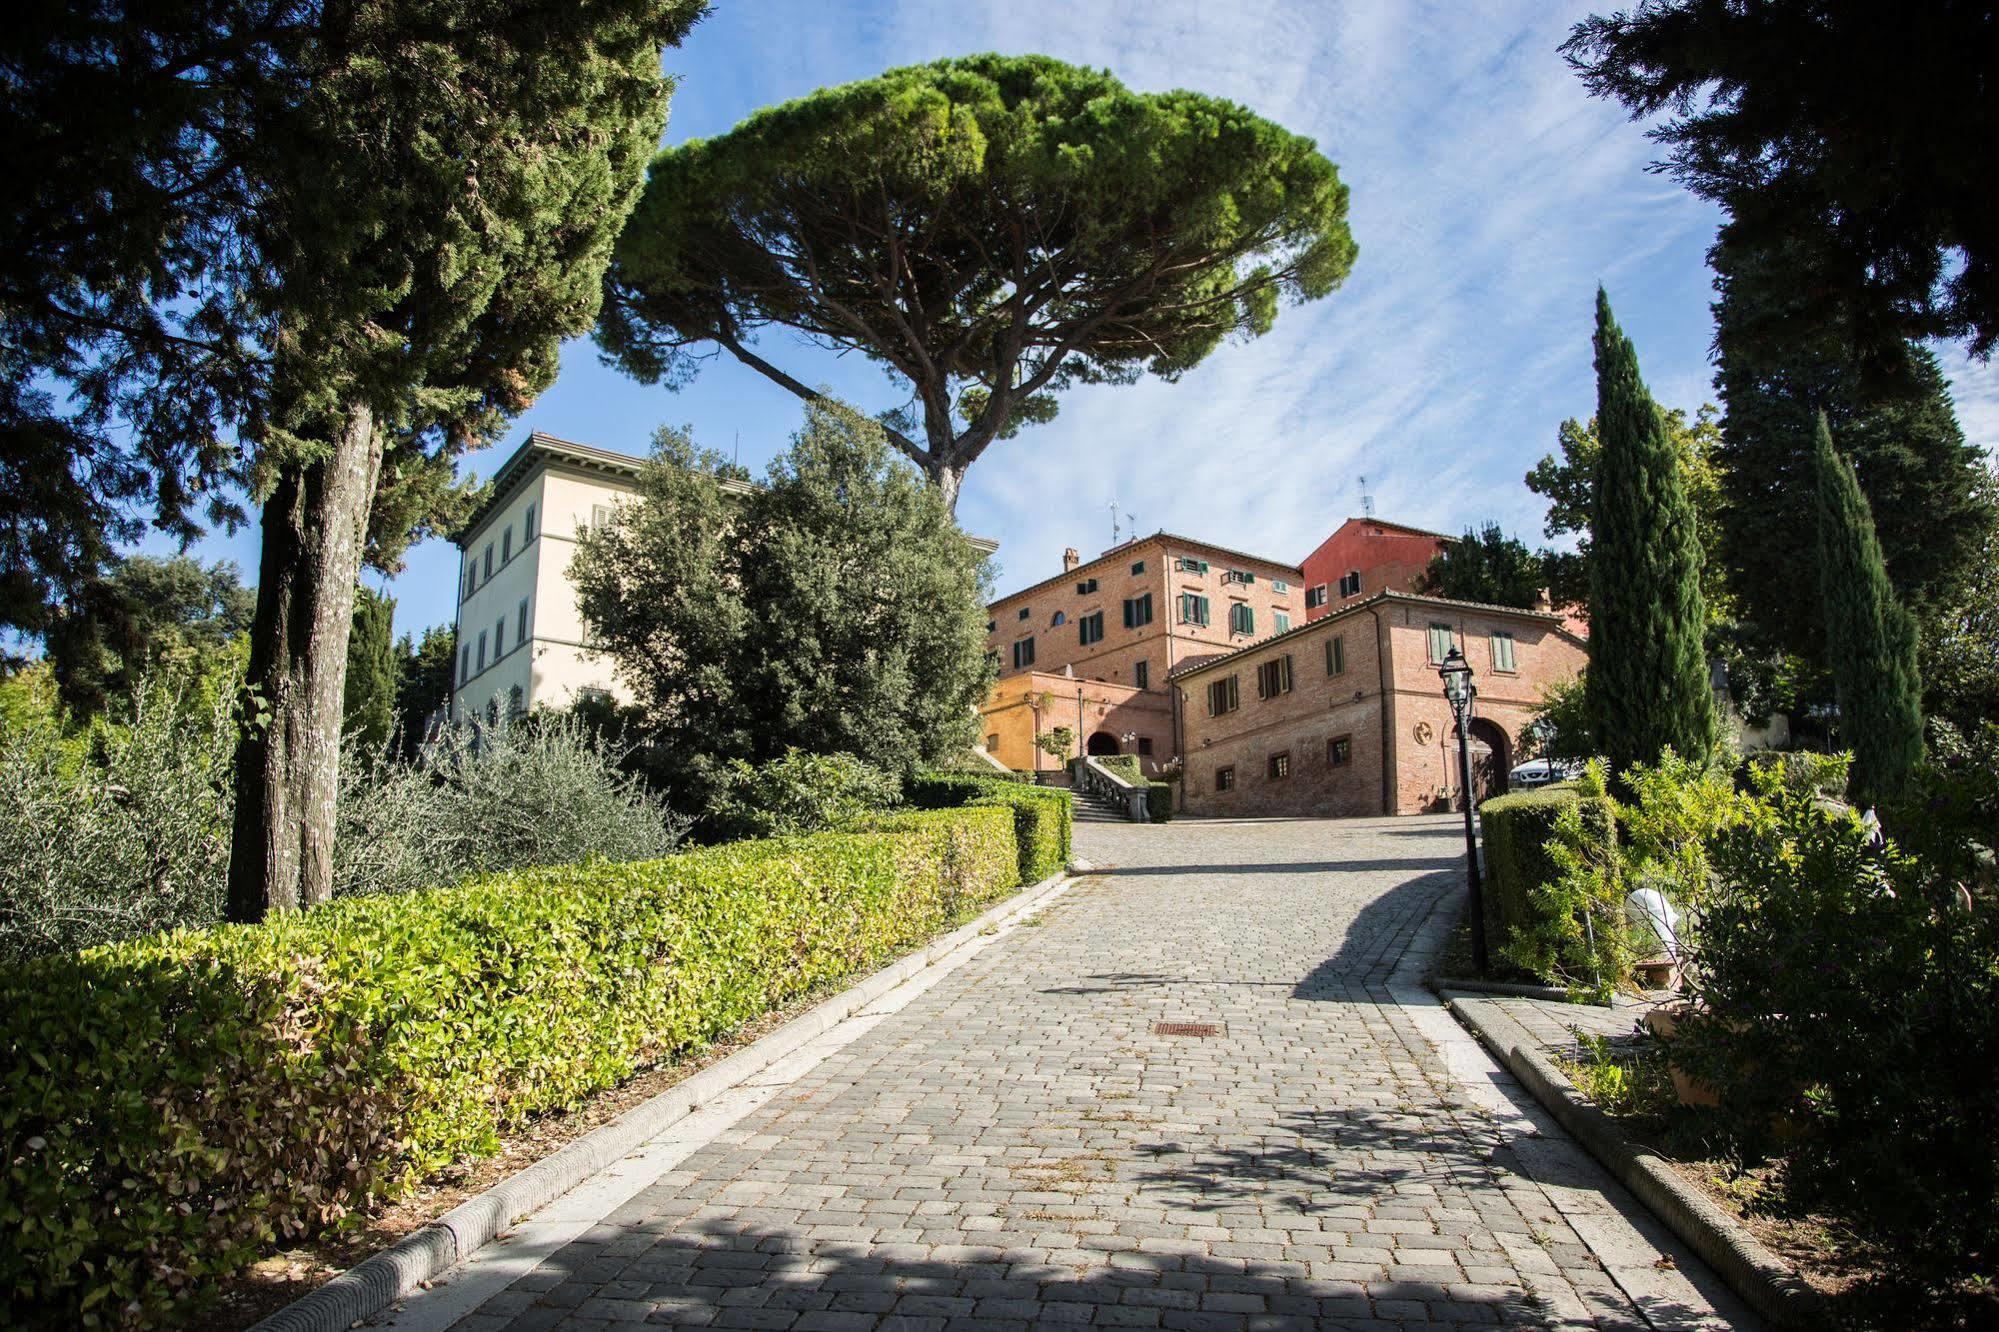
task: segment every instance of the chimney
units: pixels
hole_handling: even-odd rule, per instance
[[[1078,548],[1066,548],[1063,554],[1063,568],[1065,573],[1073,570],[1080,565],[1080,556]]]

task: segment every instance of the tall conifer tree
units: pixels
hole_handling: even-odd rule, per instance
[[[357,587],[348,647],[343,702],[343,732],[371,754],[387,739],[396,719],[398,664],[393,629],[395,600],[364,586]]]
[[[1602,450],[1593,502],[1590,574],[1590,666],[1586,679],[1587,710],[1598,747],[1620,773],[1633,763],[1654,761],[1667,746],[1684,755],[1705,755],[1714,737],[1713,699],[1703,649],[1705,613],[1700,584],[1702,556],[1692,508],[1682,485],[1678,458],[1659,411],[1641,379],[1634,346],[1616,324],[1605,292],[1598,288],[1595,363],[1598,376],[1598,430]]]
[[[1852,468],[1835,450],[1824,414],[1817,419],[1815,459],[1819,567],[1828,653],[1838,701],[1842,736],[1855,752],[1850,791],[1857,803],[1872,804],[1903,792],[1923,751],[1916,628],[1889,582],[1872,515]]]

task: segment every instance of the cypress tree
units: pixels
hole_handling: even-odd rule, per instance
[[[343,732],[371,753],[388,738],[396,718],[398,663],[392,630],[395,601],[362,585],[356,589],[343,692]]]
[[[1819,414],[1816,433],[1817,546],[1827,647],[1844,738],[1855,753],[1850,788],[1854,801],[1868,806],[1904,792],[1923,749],[1915,623],[1892,589],[1869,506],[1851,466],[1835,451],[1826,417]]]
[[[1681,483],[1679,461],[1660,412],[1641,379],[1634,345],[1615,323],[1605,291],[1598,289],[1595,364],[1598,376],[1598,429],[1601,453],[1591,518],[1590,605],[1590,665],[1586,678],[1586,707],[1597,746],[1619,773],[1635,762],[1652,762],[1669,746],[1682,755],[1705,756],[1714,738],[1713,700],[1704,653],[1705,612],[1700,585],[1702,557],[1693,510]]]

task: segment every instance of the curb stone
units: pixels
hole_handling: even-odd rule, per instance
[[[874,973],[732,1055],[692,1075],[457,1206],[254,1325],[250,1332],[342,1332],[358,1325],[467,1258],[521,1218],[530,1215],[629,1154],[717,1096],[749,1080],[932,965],[944,961],[991,929],[1033,912],[1069,884],[1072,875],[1064,870],[1020,891],[966,923]]]
[[[1447,991],[1534,999],[1565,1003],[1571,1002],[1568,991],[1561,987],[1522,983],[1450,978],[1435,978],[1430,987],[1441,996]]]
[[[1450,1011],[1486,1045],[1559,1123],[1758,1313],[1780,1326],[1818,1326],[1825,1314],[1820,1295],[1744,1227],[1666,1164],[1656,1151],[1627,1139],[1604,1112],[1586,1100],[1553,1063],[1540,1053],[1538,1042],[1514,1020],[1485,1001],[1443,994]]]

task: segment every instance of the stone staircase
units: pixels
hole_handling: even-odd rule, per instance
[[[1096,822],[1111,823],[1123,823],[1128,821],[1123,812],[1108,800],[1081,789],[1073,789],[1073,818],[1076,823]]]

